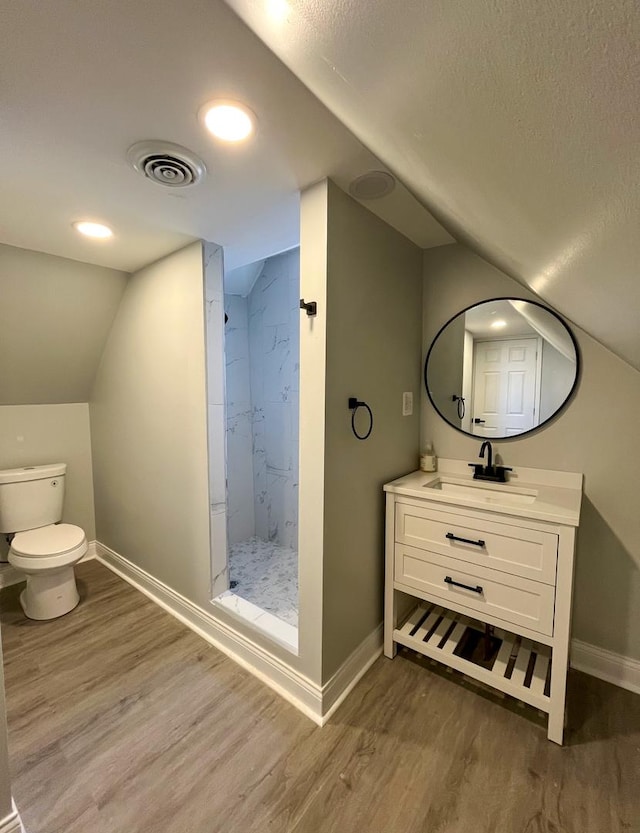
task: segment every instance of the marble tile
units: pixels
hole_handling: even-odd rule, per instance
[[[211,595],[214,596],[229,587],[229,565],[227,553],[227,517],[224,502],[220,512],[220,504],[215,504],[211,507],[210,520],[211,570]]]
[[[223,310],[221,300],[206,301],[206,315],[205,324],[207,351],[206,359],[207,369],[207,393],[208,401],[223,405],[224,399],[224,352],[223,329]]]
[[[226,359],[226,401],[228,406],[240,403],[246,404],[251,402],[250,369],[250,363],[249,358],[236,357]]]
[[[293,385],[294,367],[299,360],[297,354],[293,355],[289,326],[281,325],[274,327],[265,327],[265,339],[263,373],[264,377],[264,396],[266,402],[286,402]]]
[[[298,621],[298,556],[295,550],[279,546],[253,537],[253,539],[229,546],[229,574],[231,581],[236,581],[238,585],[233,588],[234,593],[296,628]]]
[[[261,608],[241,597],[231,590],[222,593],[215,598],[214,602],[219,604],[229,610],[246,620],[252,622],[263,616],[264,612]]]
[[[226,442],[228,521],[228,537],[230,544],[245,540],[255,534],[254,486],[253,477],[253,441],[248,328],[248,303],[245,297],[224,295],[224,306],[229,318],[225,331],[226,411]]]
[[[224,294],[224,303],[225,311],[228,316],[228,321],[226,325],[226,331],[227,333],[236,329],[248,330],[248,299],[238,295],[230,295]]]
[[[230,611],[235,615],[249,622],[280,644],[297,654],[298,650],[298,629],[239,596],[234,591],[230,590],[219,594],[213,601],[213,605],[219,605]]]
[[[253,495],[254,503],[255,535],[267,541],[269,524],[268,513],[270,500],[267,491],[267,476],[266,459],[264,453],[260,454],[254,454],[253,461],[254,490]]]
[[[291,407],[286,403],[265,403],[265,448],[267,465],[272,468],[284,471],[291,470],[293,451],[291,440]]]
[[[298,627],[288,623],[268,612],[263,612],[261,616],[254,620],[253,625],[269,635],[270,638],[279,643],[289,650],[297,654],[298,652]]]
[[[213,300],[222,302],[223,293],[223,251],[222,247],[216,244],[205,241],[203,243],[203,263],[204,279],[205,299],[209,301]]]
[[[225,355],[227,367],[238,359],[242,359],[249,360],[249,351],[248,328],[231,328],[230,323],[226,325],[225,338]]]
[[[299,252],[295,251],[271,258],[266,261],[248,298],[224,295],[224,306],[230,318],[226,326],[225,350],[227,439],[227,491],[229,506],[229,542],[234,544],[254,536],[291,548],[297,546],[298,421],[299,357]],[[250,491],[248,482],[249,465],[246,458],[250,453],[253,482]],[[247,422],[248,410],[251,414],[250,427]],[[250,444],[247,438],[251,427]]]
[[[208,404],[208,428],[209,462],[210,503],[224,502],[226,495],[225,452],[225,435],[226,421],[224,417],[224,405]]]
[[[264,304],[264,325],[268,326],[284,324],[288,324],[289,296],[289,282],[286,267],[283,268],[283,256],[278,256],[266,261],[261,275],[256,283],[253,292],[257,291],[261,293]]]

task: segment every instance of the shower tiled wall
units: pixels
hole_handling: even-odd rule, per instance
[[[227,513],[225,481],[225,420],[223,358],[224,334],[223,315],[223,253],[221,247],[208,242],[203,242],[203,261],[205,304],[205,319],[207,354],[207,404],[210,488],[210,524],[212,571],[212,595],[216,596],[228,588],[227,539]]]
[[[299,327],[299,249],[268,259],[249,297],[249,342],[251,358],[251,386],[254,417],[254,450],[253,457],[256,535],[264,540],[273,541],[284,547],[297,549],[298,473]]]
[[[252,410],[250,380],[248,322],[248,300],[240,296],[224,295],[225,310],[228,319],[225,329],[226,389],[226,411],[228,531],[228,540],[231,545],[247,540],[255,535],[253,463]]]
[[[227,442],[229,522],[229,542],[233,544],[251,537],[250,529],[258,538],[297,550],[298,478],[299,326],[299,249],[267,259],[248,299],[225,295],[225,305],[229,318],[226,331],[227,393]],[[253,481],[249,496],[249,467]],[[249,458],[248,443],[251,436],[252,446]]]

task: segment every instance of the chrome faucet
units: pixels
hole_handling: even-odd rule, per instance
[[[484,459],[486,450],[487,456],[487,463],[485,467],[481,464],[471,463],[467,464],[474,469],[473,478],[477,480],[484,480],[502,483],[507,482],[506,472],[512,471],[512,468],[500,465],[494,466],[493,461],[493,449],[490,441],[486,440],[482,444],[480,449],[479,458]]]

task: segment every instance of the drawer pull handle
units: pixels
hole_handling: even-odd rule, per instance
[[[454,580],[449,576],[447,576],[443,579],[445,583],[469,590],[476,593],[481,594],[483,593],[483,587],[479,585],[475,586],[475,587],[458,582]]]
[[[481,539],[475,540],[468,539],[457,536],[450,532],[446,533],[446,538],[452,541],[457,541],[481,547],[485,547],[485,541]]]

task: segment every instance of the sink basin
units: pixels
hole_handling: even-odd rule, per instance
[[[533,504],[538,494],[535,490],[499,485],[483,485],[472,483],[466,483],[447,478],[441,477],[429,483],[425,484],[425,488],[433,489],[447,495],[467,500],[471,500],[481,503],[489,503],[519,505]]]

